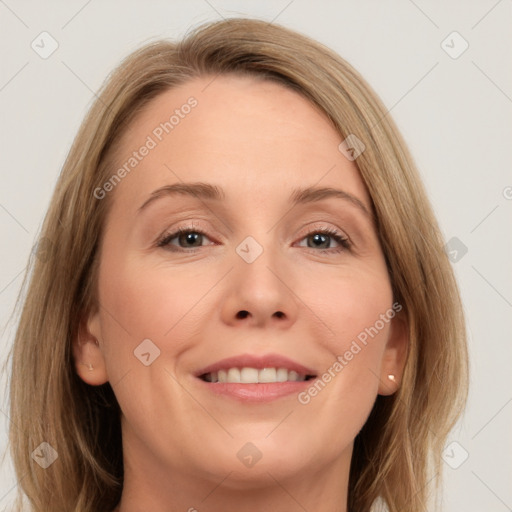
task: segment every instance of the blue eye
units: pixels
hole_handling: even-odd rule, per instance
[[[177,252],[195,252],[195,250],[206,245],[212,244],[203,244],[204,238],[209,239],[204,232],[196,228],[188,227],[183,227],[171,233],[164,234],[162,238],[157,243],[157,247],[163,247],[169,250]],[[318,249],[323,253],[335,253],[351,249],[351,244],[348,239],[335,229],[314,229],[300,240],[312,240],[312,245],[308,243],[307,247],[311,249]],[[340,246],[338,247],[331,247],[332,239]],[[178,246],[171,242],[176,239]]]
[[[348,239],[335,229],[317,229],[305,236],[304,239],[311,239],[313,244],[314,245],[307,245],[308,248],[316,248],[320,249],[320,252],[339,252],[350,249],[351,245]],[[329,239],[333,239],[341,247],[330,247],[331,243]],[[322,247],[326,242],[329,247]]]

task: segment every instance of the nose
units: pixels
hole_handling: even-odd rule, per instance
[[[272,326],[278,328],[289,328],[296,320],[299,306],[297,296],[293,293],[294,279],[291,270],[282,259],[270,251],[265,250],[254,262],[249,263],[237,255],[234,259],[234,267],[228,278],[229,282],[225,289],[221,310],[222,320],[229,325],[246,325],[256,327]]]

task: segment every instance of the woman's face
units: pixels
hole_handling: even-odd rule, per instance
[[[76,363],[79,374],[92,385],[110,381],[121,408],[125,467],[142,475],[179,474],[219,482],[219,475],[230,475],[224,485],[235,487],[274,476],[278,481],[331,467],[347,473],[354,439],[368,417],[377,394],[391,394],[397,387],[386,375],[401,375],[406,330],[394,315],[392,291],[383,253],[371,218],[372,204],[355,164],[337,148],[343,140],[319,111],[300,95],[276,83],[244,77],[220,76],[197,79],[156,97],[132,123],[118,147],[112,181],[96,194],[113,203],[106,222],[99,269],[99,309],[87,319],[87,331],[75,352],[76,361],[91,361],[94,371]]]

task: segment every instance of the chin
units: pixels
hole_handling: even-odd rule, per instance
[[[267,485],[272,477],[279,479],[285,479],[307,470],[313,458],[305,452],[303,444],[291,442],[285,439],[277,437],[275,439],[265,438],[268,434],[267,430],[266,433],[258,438],[254,437],[252,441],[246,440],[230,440],[229,448],[225,445],[226,451],[212,456],[216,463],[213,469],[216,473],[225,476],[229,474],[229,481],[234,485],[236,481],[235,489],[238,485],[245,488],[252,485],[256,487],[262,484]]]

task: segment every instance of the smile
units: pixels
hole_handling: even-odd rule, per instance
[[[241,368],[234,367],[206,373],[199,377],[203,380],[212,383],[237,383],[246,384],[269,383],[294,382],[300,382],[312,379],[315,375],[308,375],[284,368],[276,368],[272,367],[259,369],[251,367],[245,367]]]

